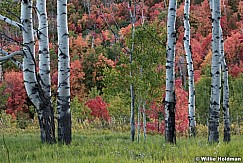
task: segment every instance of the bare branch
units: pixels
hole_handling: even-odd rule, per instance
[[[0,14],[0,20],[1,20],[7,23],[16,27],[20,28],[20,30],[24,30],[25,32],[25,30],[22,24],[14,21]]]
[[[18,51],[14,52],[2,57],[0,57],[0,61],[2,61],[10,59],[16,55],[20,55],[23,56],[24,55],[23,51]]]
[[[20,70],[22,70],[22,66],[23,67],[21,62],[17,61],[15,58],[11,57],[10,59],[14,65],[15,64]],[[0,53],[6,56],[10,55],[9,54],[8,52],[4,50],[0,47]],[[0,62],[0,64],[2,64],[6,62],[6,60],[4,60]]]

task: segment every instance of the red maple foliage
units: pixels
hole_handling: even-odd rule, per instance
[[[91,116],[96,117],[94,118],[99,118],[101,120],[107,121],[107,123],[110,119],[110,116],[107,108],[108,106],[109,105],[105,102],[103,100],[101,96],[97,96],[96,98],[90,99],[85,103],[86,106],[90,108],[91,112]]]
[[[178,79],[175,81],[176,93],[176,121],[176,131],[180,133],[184,133],[187,132],[188,128],[188,122],[189,124],[188,117],[188,93],[182,88],[182,84],[180,79]],[[165,127],[164,120],[163,119],[160,123],[159,121],[158,123],[160,114],[162,114],[164,117],[164,107],[163,105],[159,105],[154,102],[153,101],[150,105],[150,109],[146,111],[146,115],[147,114],[151,121],[147,123],[147,128],[148,132],[155,132],[164,133],[164,125]],[[163,98],[165,96],[164,94]]]
[[[18,111],[28,112],[28,107],[26,103],[27,98],[27,94],[25,88],[24,89],[23,77],[21,72],[17,72],[11,71],[4,74],[4,78],[7,85],[7,88],[4,93],[8,93],[10,95],[7,100],[7,108],[6,113],[10,114],[14,117],[15,117]]]

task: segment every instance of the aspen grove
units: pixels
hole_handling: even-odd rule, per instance
[[[50,144],[72,144],[73,138],[82,133],[93,133],[93,129],[98,129],[99,133],[103,134],[107,132],[122,132],[128,140],[134,144],[143,142],[147,143],[158,135],[163,135],[159,139],[167,145],[177,146],[182,139],[205,138],[210,145],[219,144],[221,139],[229,144],[234,141],[233,136],[242,134],[243,100],[243,2],[239,0],[131,0],[122,1],[118,0],[81,0],[8,0],[0,2],[0,36],[0,91],[2,95],[0,99],[0,128],[7,131],[6,126],[16,125],[16,127],[25,130],[36,127],[40,135],[40,142]],[[103,144],[94,140],[93,145],[102,149]],[[138,153],[135,157],[146,157],[150,154]],[[122,155],[117,148],[112,154],[118,156]],[[110,140],[106,136],[103,141]],[[83,136],[79,140],[83,142]],[[119,135],[116,140],[120,140]]]

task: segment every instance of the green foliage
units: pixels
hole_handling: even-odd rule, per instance
[[[126,43],[130,48],[132,43],[134,43],[134,50],[132,53],[133,62],[130,65],[130,54],[120,54],[118,63],[115,68],[111,69],[104,69],[104,87],[103,91],[106,95],[111,96],[115,96],[120,93],[129,97],[129,84],[133,83],[135,90],[135,94],[140,97],[137,98],[143,97],[145,100],[151,101],[157,98],[161,98],[162,92],[161,88],[164,83],[164,71],[162,67],[165,63],[165,50],[166,48],[164,43],[166,38],[165,37],[165,32],[166,32],[164,28],[158,27],[154,24],[150,24],[143,27],[137,27],[135,30],[135,36],[133,41],[131,38],[131,32],[126,38]],[[130,69],[132,72],[132,76],[130,76]]]
[[[13,20],[18,21],[18,18],[13,14],[20,13],[20,7],[19,3],[15,3],[17,2],[13,0],[3,0],[5,1],[1,1],[0,4],[0,9],[1,7],[0,14],[1,14],[8,17],[9,18]]]
[[[107,101],[109,104],[108,108],[110,116],[117,121],[121,122],[123,121],[127,122],[129,121],[129,117],[130,109],[129,103],[125,102],[128,100],[123,96],[125,95],[119,94],[116,96],[111,96],[107,99],[110,101]]]
[[[7,109],[6,106],[7,100],[10,95],[9,94],[4,92],[6,88],[6,84],[2,83],[0,85],[0,95],[1,93],[0,100],[0,112],[1,114],[2,110],[6,110]]]
[[[23,111],[18,111],[16,116],[17,118],[17,128],[24,129],[28,126],[30,122],[29,113],[21,112]]]
[[[243,85],[242,87],[243,79],[243,74],[242,74],[238,76],[240,77],[234,78],[230,78],[230,105],[229,103],[230,111],[230,115],[231,121],[235,122],[243,120]]]
[[[134,41],[134,52],[132,53],[133,57],[133,63],[129,65],[132,71],[133,77],[133,82],[138,95],[146,99],[151,101],[159,97],[162,95],[161,88],[164,82],[164,71],[160,66],[165,64],[165,50],[166,48],[164,43],[166,39],[165,35],[166,31],[163,27],[158,28],[155,24],[145,26],[136,28],[134,40],[131,39],[127,39],[127,44],[130,45]]]
[[[71,104],[72,115],[72,119],[73,119],[78,122],[82,122],[89,118],[90,116],[91,110],[89,108],[79,101],[77,97],[74,97],[72,100],[70,106]]]
[[[243,136],[232,136],[233,141],[228,144],[221,143],[209,145],[206,137],[198,137],[195,139],[179,138],[178,143],[175,145],[166,144],[162,136],[154,135],[148,135],[146,143],[131,142],[129,136],[129,132],[112,132],[105,130],[85,130],[81,132],[74,133],[73,138],[72,145],[68,146],[61,146],[58,144],[51,145],[43,144],[39,141],[39,136],[35,133],[27,133],[5,134],[5,141],[10,152],[10,162],[33,162],[37,163],[48,162],[58,162],[63,163],[67,162],[71,163],[82,162],[119,162],[123,163],[136,162],[176,162],[181,163],[190,162],[194,162],[196,156],[210,156],[215,157],[220,156],[225,157],[229,156],[236,157],[242,157],[243,154],[242,147]],[[7,152],[6,145],[4,144],[2,139],[0,139],[0,162],[7,162]]]
[[[196,93],[195,97],[196,101],[196,110],[195,108],[196,121],[199,123],[206,124],[207,122],[209,112],[210,100],[210,94],[211,78],[207,76],[203,75],[199,78],[201,79],[195,84],[195,89]]]
[[[11,128],[12,126],[12,121],[13,123],[12,117],[9,113],[8,115],[5,111],[1,111],[3,112],[0,112],[0,126],[1,130],[3,128]]]
[[[89,92],[89,96],[88,94],[89,99],[94,98],[100,95],[100,91],[98,90],[96,86],[94,88],[93,86]]]

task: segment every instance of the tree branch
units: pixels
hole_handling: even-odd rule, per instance
[[[12,62],[14,64],[20,69],[22,70],[22,66],[23,67],[21,63],[14,58],[12,56],[10,59]],[[10,55],[9,54],[8,52],[4,50],[0,47],[0,53],[6,56]],[[4,60],[1,62],[0,63],[1,64],[5,63],[3,61],[6,61],[6,59]]]
[[[0,20],[1,20],[7,23],[16,27],[20,28],[20,30],[24,30],[25,32],[25,30],[22,24],[14,21],[0,14]]]
[[[20,55],[23,56],[24,55],[23,51],[15,51],[17,52],[9,53],[8,54],[8,55],[1,57],[0,56],[0,61],[2,61],[10,59],[16,55]]]

